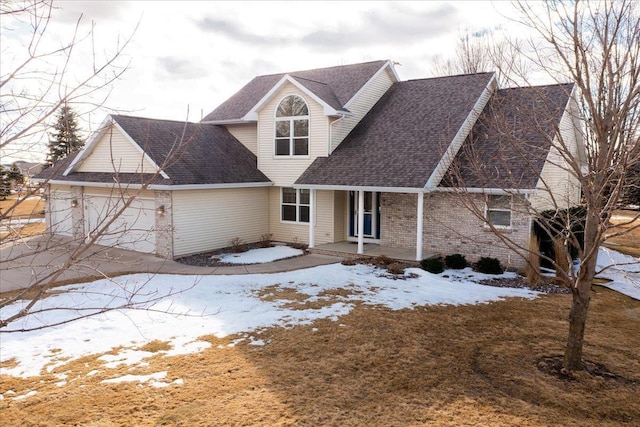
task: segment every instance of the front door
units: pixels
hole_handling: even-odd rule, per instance
[[[378,240],[380,239],[380,192],[364,192],[364,208],[363,213],[364,219],[363,234],[364,238]],[[349,237],[357,238],[358,234],[358,191],[349,191]]]

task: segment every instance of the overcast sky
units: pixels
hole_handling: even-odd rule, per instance
[[[238,90],[254,76],[383,59],[399,62],[396,70],[402,80],[429,77],[434,56],[451,54],[460,34],[467,28],[477,31],[512,31],[513,25],[506,17],[511,15],[509,3],[476,1],[462,2],[244,2],[58,1],[48,31],[47,42],[62,43],[70,38],[81,14],[81,30],[85,31],[93,21],[97,53],[112,51],[119,39],[126,39],[138,27],[123,59],[130,64],[123,77],[114,84],[106,106],[125,114],[164,119],[184,120],[189,110],[189,120],[197,121]],[[89,49],[79,49],[70,69],[79,74],[90,65]],[[11,51],[19,50],[26,40],[18,30],[3,33],[3,42],[11,41]],[[82,125],[86,130],[100,123],[108,111],[98,109]]]

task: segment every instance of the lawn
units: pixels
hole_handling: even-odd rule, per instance
[[[30,426],[87,425],[93,426],[156,425],[213,426],[243,425],[268,426],[458,426],[462,425],[547,426],[636,426],[640,417],[640,301],[600,286],[593,289],[584,356],[595,375],[583,372],[570,379],[550,373],[549,357],[561,355],[566,335],[570,295],[536,295],[526,290],[479,286],[464,274],[456,282],[449,271],[439,277],[417,272],[419,277],[398,279],[367,267],[339,265],[273,275],[206,277],[198,281],[193,295],[175,299],[176,307],[208,308],[216,314],[208,318],[170,316],[152,323],[144,321],[155,314],[144,312],[122,314],[119,322],[96,318],[55,331],[3,337],[4,345],[25,345],[37,360],[49,352],[44,367],[34,376],[0,375],[2,425]],[[75,338],[75,346],[99,349],[105,340],[122,343],[114,348],[75,356],[68,351]],[[4,357],[1,366],[6,372],[33,361]],[[186,278],[166,276],[173,287]],[[97,283],[83,291],[106,288],[107,282]],[[183,336],[198,337],[196,344],[181,340]],[[130,339],[137,334],[146,338],[136,344]],[[198,350],[186,352],[185,347],[196,345]]]
[[[26,237],[41,234],[45,231],[44,216],[45,202],[40,196],[32,196],[20,201],[16,206],[20,194],[13,194],[4,200],[0,200],[0,212],[4,213],[13,208],[10,214],[10,219],[14,224],[0,227],[0,244],[6,240],[11,240],[22,237]]]

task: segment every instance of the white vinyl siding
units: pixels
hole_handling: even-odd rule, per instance
[[[375,76],[367,85],[352,101],[346,108],[354,115],[345,117],[342,119],[334,120],[334,124],[331,125],[331,151],[335,150],[348,134],[384,94],[391,86],[394,82],[394,77],[392,77],[390,69],[386,68],[386,70]]]
[[[280,221],[281,197],[281,189],[277,187],[270,188],[269,217],[269,231],[272,235],[272,238],[277,241],[290,242],[308,243],[309,231],[309,223],[297,223]],[[331,243],[335,241],[334,226],[334,191],[318,191],[316,193],[316,220],[314,226],[315,244]],[[338,240],[342,240],[341,236]]]
[[[256,156],[258,155],[257,146],[257,123],[249,123],[247,124],[240,124],[226,125],[227,130]]]
[[[258,129],[258,168],[277,186],[290,187],[295,181],[307,168],[317,156],[328,156],[328,120],[321,105],[316,102],[309,96],[290,83],[286,83],[259,112]],[[293,94],[302,97],[305,101],[309,109],[309,155],[304,157],[276,157],[274,147],[275,123],[275,110],[284,97]]]
[[[571,171],[567,163],[559,153],[557,147],[552,147],[548,154],[547,159],[543,167],[540,178],[537,185],[538,193],[532,197],[532,204],[534,208],[539,210],[554,209],[563,209],[579,205],[580,201],[580,185],[578,179]],[[576,132],[570,111],[565,111],[560,123],[560,131],[562,136],[562,140],[577,159],[578,157]],[[557,137],[554,144],[559,144]]]
[[[47,227],[52,234],[71,236],[73,235],[72,213],[71,202],[73,199],[70,187],[68,186],[56,186],[52,185],[48,197],[48,222]]]
[[[150,162],[143,158],[143,155],[117,128],[113,127],[105,133],[92,150],[88,157],[84,159],[77,169],[78,172],[113,172],[117,171],[123,173],[155,173],[156,170]],[[148,141],[149,145],[154,141]]]
[[[238,189],[229,189],[174,191],[173,195],[174,257],[197,253],[230,246],[231,239],[239,238],[248,243],[259,241],[263,235],[267,234],[269,217],[268,211],[269,193],[269,188],[240,188]]]

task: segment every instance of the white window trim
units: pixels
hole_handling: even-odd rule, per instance
[[[513,210],[511,207],[513,202],[513,197],[510,195],[508,196],[510,200],[509,204],[510,208],[509,209],[503,208],[493,208],[489,209],[489,199],[494,195],[486,195],[485,200],[485,219],[489,223],[485,224],[485,228],[489,228],[492,226],[497,229],[502,229],[507,230],[512,228]],[[509,225],[500,225],[491,223],[490,226],[490,221],[489,212],[509,212]]]
[[[289,159],[293,158],[298,159],[302,159],[309,158],[311,135],[311,125],[310,114],[302,116],[297,116],[277,117],[278,106],[281,104],[283,100],[290,96],[296,96],[304,101],[308,111],[310,111],[309,105],[305,98],[295,93],[289,93],[282,97],[278,102],[274,110],[274,124],[272,133],[273,137],[273,159]],[[281,155],[277,154],[276,133],[277,123],[282,121],[288,121],[290,126],[289,145],[289,154],[285,155]],[[308,124],[308,135],[305,137],[297,138],[293,135],[294,131],[294,120],[307,120]],[[295,149],[294,142],[295,139],[301,139],[306,137],[307,141],[307,154],[303,155],[297,155],[293,154]],[[278,139],[284,140],[284,137]]]
[[[309,209],[310,214],[311,212],[311,199],[309,204],[304,204],[300,202],[301,198],[301,191],[306,191],[301,189],[295,189],[292,187],[280,187],[280,203],[279,207],[280,213],[280,223],[297,224],[309,224],[311,220],[311,216],[308,221],[300,221],[300,207],[307,206]],[[291,206],[295,205],[291,203],[284,203],[283,198],[283,193],[285,188],[290,188],[295,190],[296,194],[296,200],[295,204],[296,212],[296,221],[287,220],[283,219],[283,209],[282,209],[284,205]],[[312,190],[305,190],[310,192]]]

